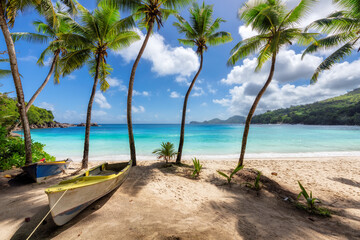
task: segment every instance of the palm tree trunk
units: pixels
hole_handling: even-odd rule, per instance
[[[26,111],[27,113],[29,109],[37,97],[47,84],[48,83],[55,68],[56,60],[57,62],[60,52],[61,51],[57,50],[54,55],[54,59],[53,59],[51,67],[47,76],[42,84],[37,90],[31,98],[26,106]]]
[[[179,145],[177,157],[176,162],[176,164],[180,164],[181,163],[181,159],[183,146],[184,140],[185,122],[186,116],[187,104],[188,98],[194,85],[196,80],[200,73],[202,69],[203,63],[203,53],[201,53],[200,58],[201,56],[200,66],[198,71],[193,79],[185,96],[183,107],[182,115],[181,128]]]
[[[81,169],[88,168],[89,145],[90,130],[91,124],[91,115],[92,107],[97,86],[100,67],[100,61],[102,60],[102,56],[100,53],[97,57],[96,62],[96,70],[94,80],[94,82],[90,98],[88,105],[85,132],[85,136],[84,149]]]
[[[26,114],[30,108],[37,97],[47,84],[50,79],[55,67],[55,64],[59,56],[60,50],[56,51],[54,57],[51,67],[47,76],[42,84],[37,90],[31,98],[27,105],[26,104],[25,112],[26,110]],[[17,127],[19,126],[19,122],[17,120],[8,130],[8,135]]]
[[[0,1],[0,24],[4,37],[7,47],[13,79],[16,91],[18,101],[17,105],[20,116],[21,122],[23,127],[25,144],[25,153],[26,157],[25,164],[31,164],[32,162],[31,137],[30,130],[28,119],[26,114],[25,107],[24,95],[21,81],[20,76],[18,71],[18,67],[15,49],[13,41],[10,34],[4,14],[5,13],[4,8],[5,1]]]
[[[134,62],[131,73],[130,77],[128,90],[127,105],[127,120],[129,139],[130,153],[133,167],[134,166],[136,166],[136,153],[135,144],[132,125],[132,100],[133,88],[136,70],[139,62],[144,51],[152,31],[154,23],[153,19],[152,21],[149,22],[149,27],[146,36],[138,54]]]
[[[238,164],[238,166],[242,166],[244,158],[249,130],[252,117],[261,98],[264,93],[271,82],[275,71],[276,53],[274,53],[272,57],[271,67],[269,75],[267,80],[265,84],[258,94],[249,112],[245,123],[243,136],[242,141],[242,145],[241,152]]]

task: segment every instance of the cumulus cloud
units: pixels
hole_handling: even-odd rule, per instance
[[[108,114],[104,111],[100,110],[93,110],[92,112],[92,116],[95,117],[102,117]]]
[[[133,96],[146,96],[144,97],[150,96],[150,93],[146,91],[138,92],[140,91],[133,90]]]
[[[197,97],[201,96],[205,94],[205,90],[204,92],[203,88],[195,86],[193,87],[194,91],[192,95],[192,96]]]
[[[157,33],[154,33],[150,38],[146,48],[142,57],[152,63],[151,70],[160,76],[175,75],[179,75],[176,77],[176,81],[183,82],[197,70],[199,66],[199,61],[197,56],[194,50],[190,48],[178,47],[173,47],[165,43],[164,37]],[[125,61],[129,62],[135,59],[143,42],[145,35],[139,31],[138,32],[141,37],[141,40],[134,43],[130,47],[114,53],[123,57]]]
[[[145,108],[142,106],[137,107],[133,106],[132,107],[132,111],[135,113],[141,113],[145,112]]]
[[[287,66],[284,62],[279,64],[282,68],[276,65],[276,73],[272,82],[258,105],[256,113],[261,113],[270,110],[289,107],[293,105],[305,104],[340,95],[360,86],[360,60],[336,64],[332,69],[321,74],[317,83],[313,85],[298,85],[288,82],[303,79],[309,79],[317,64],[312,66],[313,71],[307,61],[313,61],[313,64],[322,60],[310,55],[310,58],[302,62],[298,62],[296,55],[293,61],[289,61]],[[221,99],[215,99],[213,102],[221,105],[227,107],[230,113],[246,115],[248,112],[257,94],[265,82],[267,77],[268,72],[262,71],[258,73],[253,73],[254,65],[251,72],[250,64],[251,66],[253,59],[248,59],[240,66],[234,67],[230,74],[220,82],[227,84],[237,84],[233,88],[229,90],[229,96]],[[291,55],[294,53],[287,53]]]
[[[38,107],[43,108],[47,110],[53,111],[55,110],[54,105],[46,102],[40,102],[42,103],[38,104]]]
[[[242,40],[258,35],[258,32],[257,32],[253,30],[252,30],[251,26],[247,26],[243,25],[239,27],[238,31],[240,36],[241,36]]]
[[[172,91],[170,95],[171,98],[179,98],[180,96],[180,94],[175,91]]]
[[[297,54],[292,50],[283,49],[279,52],[275,68],[275,72],[274,79],[280,82],[286,82],[298,80],[299,76],[304,79],[309,79],[312,75],[317,66],[322,62],[322,58],[317,56],[307,55],[301,61],[301,54]],[[257,73],[254,73],[257,63],[257,58],[246,58],[241,66],[235,66],[227,76],[227,78],[222,79],[221,82],[229,85],[234,84],[241,84],[246,82],[250,82],[254,83],[263,82],[266,78],[270,70],[270,61],[266,62],[261,71]]]
[[[123,84],[122,80],[120,80],[114,77],[109,77],[105,80],[109,83],[110,87],[114,87],[115,89],[115,87],[120,91],[127,91],[127,87],[124,85]]]
[[[31,62],[37,62],[38,58],[34,56],[29,55],[29,56],[22,57],[18,57],[19,62],[20,61]]]
[[[98,104],[100,108],[109,109],[111,108],[111,105],[108,103],[106,98],[101,91],[98,90],[95,95],[94,101]]]

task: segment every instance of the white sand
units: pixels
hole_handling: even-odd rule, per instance
[[[228,171],[235,166],[237,160],[222,160],[200,159],[204,166],[199,179],[190,178],[192,168],[182,167],[162,167],[164,163],[157,161],[141,161],[137,167],[133,168],[128,179],[118,190],[96,202],[67,224],[61,227],[56,227],[49,216],[46,223],[39,228],[32,239],[360,239],[360,157],[329,157],[327,158],[311,158],[251,160],[245,161],[246,169],[253,168],[263,171],[264,187],[259,193],[244,186],[244,182],[253,179],[255,175],[247,170],[236,176],[231,187],[217,174],[216,170]],[[47,197],[43,190],[47,187],[67,176],[58,176],[43,184],[31,184],[19,186],[9,186],[3,175],[16,171],[0,173],[0,239],[25,239],[48,210]],[[322,200],[322,206],[335,211],[332,218],[324,218],[312,215],[297,208],[283,198],[289,197],[294,199],[299,192],[298,180],[317,197]],[[30,217],[30,222],[24,222],[25,217]],[[190,161],[185,162],[192,166]],[[75,170],[71,168],[68,173]],[[270,174],[276,172],[277,176]]]

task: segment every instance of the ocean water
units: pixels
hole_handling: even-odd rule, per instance
[[[360,156],[360,126],[316,126],[294,125],[251,125],[247,148],[247,157],[318,156],[346,156],[351,155]],[[185,133],[184,156],[191,156],[221,158],[238,158],[241,147],[241,141],[244,125],[186,125]],[[98,127],[92,127],[90,135],[90,159],[129,159],[129,149],[127,128],[126,124],[105,124]],[[31,130],[33,140],[46,144],[45,150],[59,159],[70,157],[75,160],[81,160],[83,150],[85,127],[72,127],[70,128],[36,129]],[[153,150],[159,147],[161,142],[173,142],[177,150],[179,138],[180,125],[174,124],[135,124],[133,127],[138,158],[155,158],[152,154]]]

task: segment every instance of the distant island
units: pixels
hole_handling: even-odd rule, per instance
[[[270,111],[253,117],[252,123],[265,124],[295,124],[318,125],[360,125],[360,87],[344,95],[305,105],[293,106],[289,108]]]
[[[254,116],[252,120],[252,124],[295,124],[318,125],[360,125],[360,87],[344,95],[309,104],[297,106],[292,106],[289,108],[275,110]],[[246,118],[242,116],[233,116],[226,120],[222,120],[217,118],[208,121],[200,122],[193,121],[189,124],[243,124]]]
[[[246,119],[244,116],[240,116],[236,115],[231,117],[226,120],[222,120],[218,118],[215,118],[211,120],[200,122],[195,121],[191,121],[190,124],[241,124],[245,123],[245,119]]]

